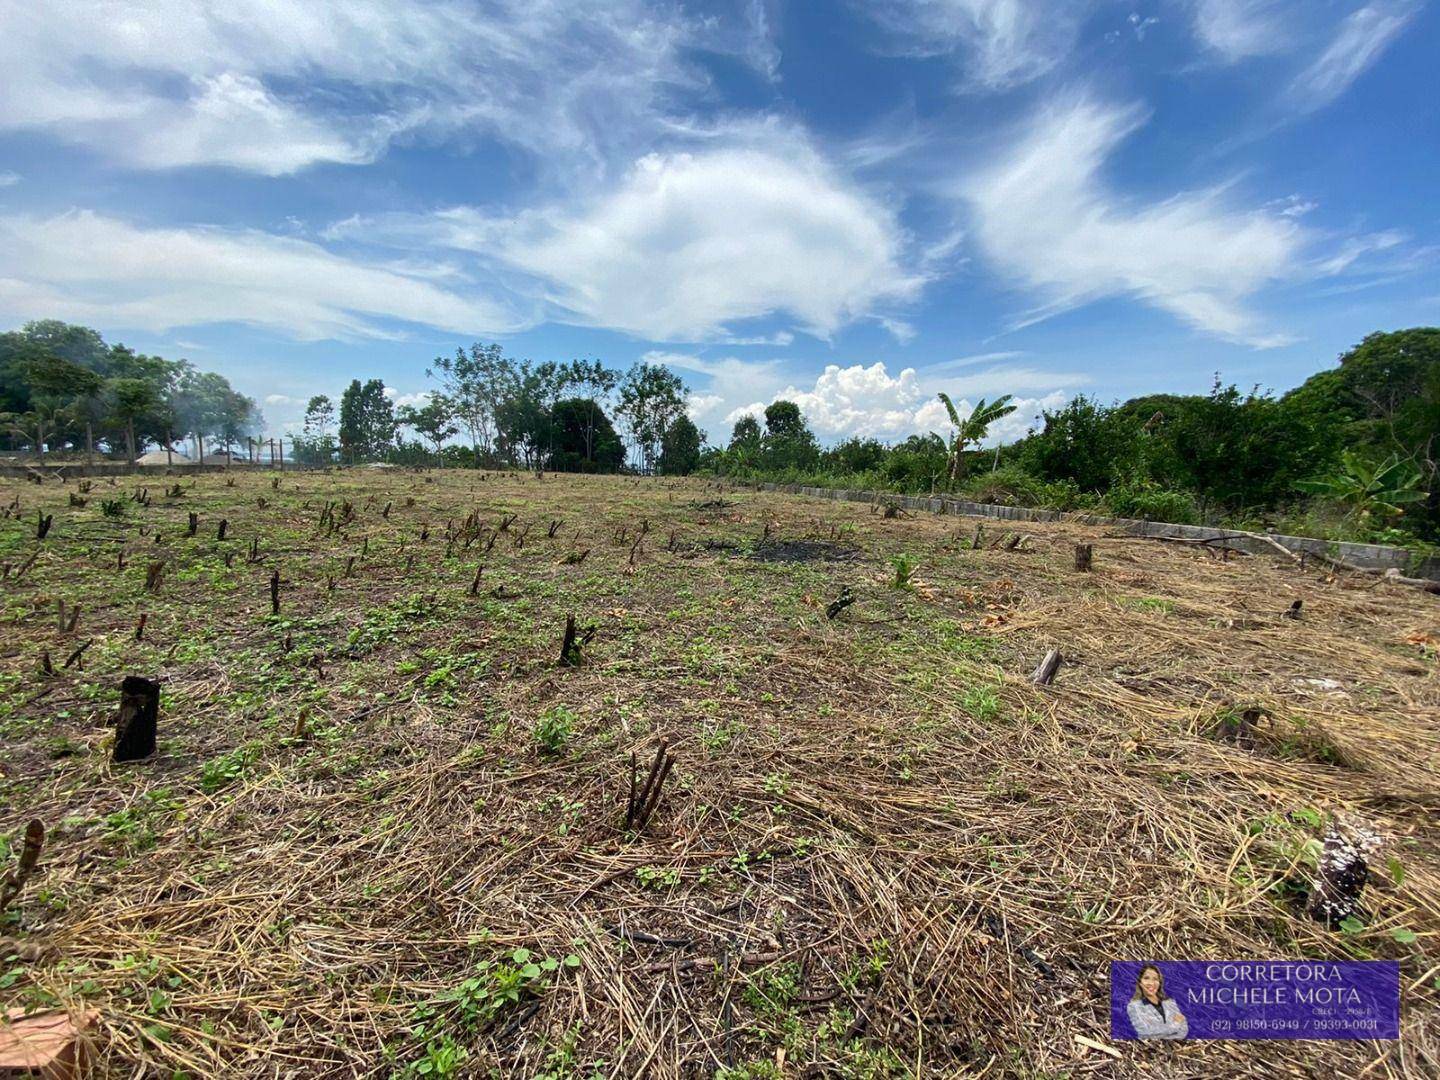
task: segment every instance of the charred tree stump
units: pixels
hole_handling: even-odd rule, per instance
[[[228,519],[222,519],[218,526],[217,535],[217,540],[221,541],[225,540],[228,523]]]
[[[280,611],[280,576],[278,568],[272,572],[269,584],[272,611],[272,615],[279,615]]]
[[[26,827],[22,850],[14,869],[0,879],[0,913],[4,912],[19,895],[36,868],[43,846],[45,835],[43,823],[38,819],[32,819]]]
[[[193,537],[197,535],[199,520],[198,513],[191,511],[188,515],[188,536]]]
[[[53,515],[46,515],[40,514],[37,510],[37,540],[44,540],[48,534],[53,523]]]
[[[1300,598],[1293,601],[1288,609],[1282,613],[1282,617],[1291,620],[1296,620],[1300,619],[1303,602]]]
[[[581,648],[592,640],[596,632],[596,627],[592,626],[578,632],[574,615],[568,615],[559,662],[561,666],[579,667],[582,657]]]
[[[148,619],[148,613],[141,613],[138,619],[134,633],[134,639],[138,642],[143,640],[144,633]]]
[[[1051,649],[1046,655],[1039,665],[1031,675],[1031,682],[1038,686],[1047,686],[1052,684],[1063,661],[1063,656],[1059,651]]]
[[[625,821],[625,831],[638,832],[647,825],[657,806],[666,780],[674,764],[674,758],[668,751],[668,743],[662,739],[643,785],[637,787],[638,775],[636,755],[632,752],[630,759],[630,782]]]
[[[1074,549],[1074,567],[1077,572],[1088,572],[1092,569],[1093,553],[1093,545],[1076,543]]]
[[[122,683],[120,709],[117,721],[117,735],[111,759],[116,762],[139,760],[155,753],[160,684],[156,681],[137,676],[126,676]]]
[[[470,596],[477,596],[484,567],[484,563],[477,566],[468,591]]]

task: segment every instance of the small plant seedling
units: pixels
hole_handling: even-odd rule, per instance
[[[570,709],[562,705],[556,705],[542,713],[535,725],[534,736],[543,753],[558,754],[564,752],[572,734],[577,717]]]
[[[915,564],[908,555],[902,554],[892,558],[891,563],[894,570],[894,576],[891,587],[898,589],[907,589],[911,587],[912,579],[915,568]]]

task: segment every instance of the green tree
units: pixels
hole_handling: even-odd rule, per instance
[[[599,360],[583,361],[577,359],[571,362],[568,374],[568,382],[582,391],[583,397],[570,399],[584,401],[588,410],[583,419],[585,440],[584,461],[594,461],[594,448],[597,431],[601,422],[613,429],[604,411],[605,402],[615,390],[620,378],[619,373],[604,367]]]
[[[774,402],[765,409],[765,434],[762,441],[762,460],[768,469],[810,471],[819,463],[819,449],[817,440],[806,423],[798,404],[784,399]]]
[[[497,417],[513,389],[516,379],[515,367],[498,344],[483,345],[477,342],[468,349],[457,348],[455,356],[438,356],[427,371],[427,376],[437,379],[457,418],[470,435],[476,465],[493,454],[497,428]]]
[[[730,449],[746,449],[758,452],[761,445],[762,437],[761,427],[758,420],[753,414],[747,413],[740,416],[733,426],[729,445]]]
[[[670,425],[684,413],[686,389],[683,381],[666,367],[637,361],[629,370],[619,385],[619,404],[616,412],[625,420],[640,456],[642,468],[652,472],[664,436]]]
[[[124,430],[129,460],[133,462],[137,456],[137,429],[157,416],[163,404],[161,389],[156,383],[148,379],[135,377],[122,377],[109,380],[106,385],[106,394],[110,417]]]
[[[590,472],[616,472],[623,464],[625,455],[623,443],[603,409],[594,399],[566,398],[556,403],[551,417],[555,439],[555,447],[549,466],[557,470]]]
[[[24,412],[5,412],[7,426],[32,442],[38,456],[43,458],[47,440],[77,418],[83,402],[99,392],[104,380],[93,371],[51,352],[44,346],[36,345],[23,351],[23,355],[12,358],[13,372],[23,381],[28,407]]]
[[[386,395],[383,380],[371,379],[363,383],[356,379],[351,382],[342,395],[339,410],[339,445],[342,459],[350,464],[377,459],[395,442],[396,421],[392,403]]]
[[[443,443],[458,433],[459,427],[454,423],[449,401],[441,394],[435,394],[419,409],[409,405],[402,406],[396,413],[396,419],[399,424],[409,427],[433,445],[435,455],[440,456]]]
[[[705,437],[689,417],[683,413],[669,425],[662,439],[659,461],[659,472],[664,475],[688,475],[698,466]]]

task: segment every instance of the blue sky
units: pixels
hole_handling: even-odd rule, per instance
[[[1371,331],[1440,322],[1440,95],[1435,76],[1440,6],[1411,0],[945,0],[662,2],[551,0],[392,2],[46,0],[0,15],[0,326],[50,316],[95,325],[111,339],[220,371],[262,403],[273,434],[293,429],[309,395],[338,392],[351,377],[382,377],[403,401],[427,391],[426,362],[471,340],[497,340],[521,358],[667,362],[688,380],[698,423],[721,442],[739,412],[784,396],[799,401],[824,441],[858,433],[889,440],[944,427],[937,389],[967,400],[1012,392],[1023,405],[1000,434],[1018,436],[1039,411],[1083,391],[1109,400],[1152,391],[1202,392],[1214,378],[1287,390]]]

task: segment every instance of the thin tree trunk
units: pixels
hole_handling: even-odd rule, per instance
[[[87,457],[86,460],[87,468],[93,467],[94,450],[93,427],[93,422],[87,419],[86,424]]]

